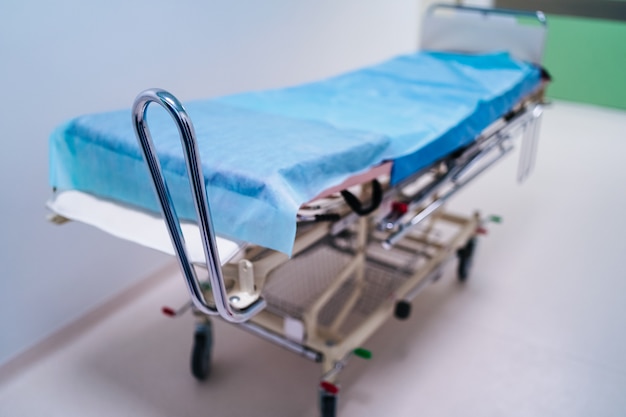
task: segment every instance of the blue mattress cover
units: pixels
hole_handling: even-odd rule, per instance
[[[470,142],[486,127],[510,110],[513,105],[538,86],[540,79],[539,68],[515,60],[506,53],[470,55],[422,51],[397,57],[376,65],[324,80],[299,86],[190,102],[184,105],[195,126],[216,231],[221,236],[250,242],[291,254],[296,228],[296,213],[299,207],[322,191],[387,160],[393,160],[392,182],[396,183]],[[80,116],[56,128],[50,139],[50,184],[60,190],[75,189],[153,211],[159,211],[149,175],[135,138],[129,110]],[[178,214],[183,218],[194,219],[195,215],[177,130],[170,118],[159,106],[150,106],[148,121]]]

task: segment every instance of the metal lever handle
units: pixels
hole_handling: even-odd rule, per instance
[[[246,321],[263,309],[267,303],[260,298],[244,310],[233,309],[228,301],[213,229],[212,222],[195,134],[191,121],[181,103],[170,93],[161,89],[149,89],[139,94],[133,104],[132,113],[134,128],[153,181],[154,188],[157,194],[174,249],[194,305],[203,313],[211,315],[219,315],[227,321],[238,323]],[[179,219],[176,213],[170,193],[164,178],[146,120],[147,108],[151,102],[157,103],[166,109],[178,127],[191,186],[206,259],[206,265],[216,306],[209,305],[205,298],[199,281],[187,254]]]

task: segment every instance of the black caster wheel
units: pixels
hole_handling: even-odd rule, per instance
[[[457,275],[459,282],[466,282],[470,275],[473,258],[477,241],[476,237],[472,237],[466,244],[466,245],[457,251],[458,262]]]
[[[400,320],[405,320],[409,318],[411,311],[411,304],[407,301],[402,300],[397,302],[395,307],[394,314],[395,317]]]
[[[202,381],[206,380],[210,373],[211,367],[212,345],[213,344],[212,329],[211,323],[209,322],[198,325],[194,334],[194,341],[191,358],[191,371],[193,375],[197,380]]]
[[[337,407],[337,394],[330,393],[323,390],[320,393],[320,409],[321,417],[336,417]]]

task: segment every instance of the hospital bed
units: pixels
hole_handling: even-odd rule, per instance
[[[182,104],[171,94],[158,88],[139,94],[131,110],[79,117],[61,126],[51,136],[51,181],[54,193],[48,204],[53,222],[81,221],[119,237],[176,255],[192,301],[178,309],[164,308],[164,313],[176,317],[190,308],[198,319],[191,359],[192,374],[201,381],[209,376],[213,338],[211,320],[215,316],[323,365],[318,392],[322,417],[335,416],[340,372],[352,357],[370,358],[371,353],[362,347],[366,340],[391,317],[406,319],[410,313],[412,299],[429,284],[437,280],[448,263],[456,260],[458,280],[467,280],[478,235],[494,217],[454,214],[444,208],[448,199],[512,150],[521,135],[518,180],[523,181],[533,169],[547,73],[540,67],[547,24],[542,13],[437,5],[425,14],[420,52],[396,57],[376,65],[306,85],[236,95]]]

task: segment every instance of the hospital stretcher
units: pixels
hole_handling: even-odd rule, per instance
[[[339,374],[352,356],[369,357],[370,353],[362,347],[366,340],[391,317],[403,319],[410,315],[411,300],[429,284],[439,279],[446,264],[456,259],[458,280],[467,280],[477,238],[489,220],[476,213],[466,216],[450,213],[443,208],[450,197],[513,149],[516,138],[522,136],[518,180],[523,181],[533,169],[546,77],[540,66],[546,27],[543,14],[440,5],[430,9],[424,21],[421,50],[439,52],[407,56],[367,69],[365,76],[410,64],[417,68],[426,62],[451,63],[453,71],[487,52],[487,62],[480,61],[460,78],[480,72],[485,63],[502,62],[503,55],[488,55],[494,51],[507,51],[503,74],[520,62],[527,63],[518,82],[490,96],[494,106],[480,95],[470,116],[456,120],[440,135],[424,145],[428,153],[411,143],[407,152],[389,151],[396,145],[386,139],[394,134],[392,127],[383,135],[363,135],[347,124],[340,135],[356,135],[357,152],[376,155],[327,182],[294,198],[297,203],[293,241],[287,251],[282,243],[260,244],[277,230],[261,228],[257,243],[228,230],[228,239],[217,235],[211,182],[217,177],[206,170],[219,169],[219,161],[210,167],[203,163],[199,140],[185,107],[172,94],[155,88],[139,94],[131,111],[135,134],[148,169],[163,217],[154,215],[154,207],[117,199],[106,191],[109,177],[95,181],[101,188],[90,186],[83,177],[105,158],[107,134],[116,135],[116,126],[99,125],[90,131],[88,152],[95,152],[87,168],[81,167],[82,158],[88,158],[70,138],[81,136],[80,125],[65,126],[61,142],[54,142],[52,160],[55,194],[48,204],[54,221],[75,220],[91,224],[113,234],[176,255],[192,300],[180,310],[164,309],[165,314],[176,316],[191,308],[198,320],[191,360],[192,375],[201,380],[209,377],[213,336],[210,318],[218,317],[322,365],[319,393],[321,414],[325,417],[335,416]],[[337,133],[302,120],[293,103],[307,94],[333,90],[332,100],[342,100],[332,88],[339,84],[349,89],[364,75],[360,72],[304,87],[217,99],[219,105],[226,103],[226,119],[234,111],[239,127],[241,109],[263,113],[253,124],[277,115],[297,119],[296,128],[307,127],[317,135]],[[166,120],[177,127],[167,133],[184,148],[169,152],[186,171],[184,186],[188,205],[196,221],[179,220],[180,190],[172,188],[173,176],[164,174],[174,162],[156,156],[162,149],[152,140],[146,117],[149,103],[157,103],[167,111]],[[122,179],[133,173],[132,165],[121,165],[102,169],[123,169]],[[252,229],[263,219],[254,216],[241,224]],[[440,82],[438,74],[427,92],[434,95]],[[469,139],[458,140],[460,133],[477,129]],[[243,217],[246,206],[235,206],[230,210]],[[317,176],[335,168],[315,166]],[[209,109],[216,112],[224,110],[210,100]],[[262,185],[252,184],[264,195],[270,192]],[[441,95],[450,94],[449,85],[442,85]],[[385,82],[399,75],[386,72]],[[315,114],[321,107],[303,107]],[[250,164],[265,156],[256,154]],[[257,172],[245,181],[255,182]],[[488,113],[476,119],[475,112]],[[253,208],[260,203],[248,200]],[[342,110],[348,122],[351,115]],[[369,146],[362,151],[362,140]],[[273,131],[264,124],[259,128]]]

